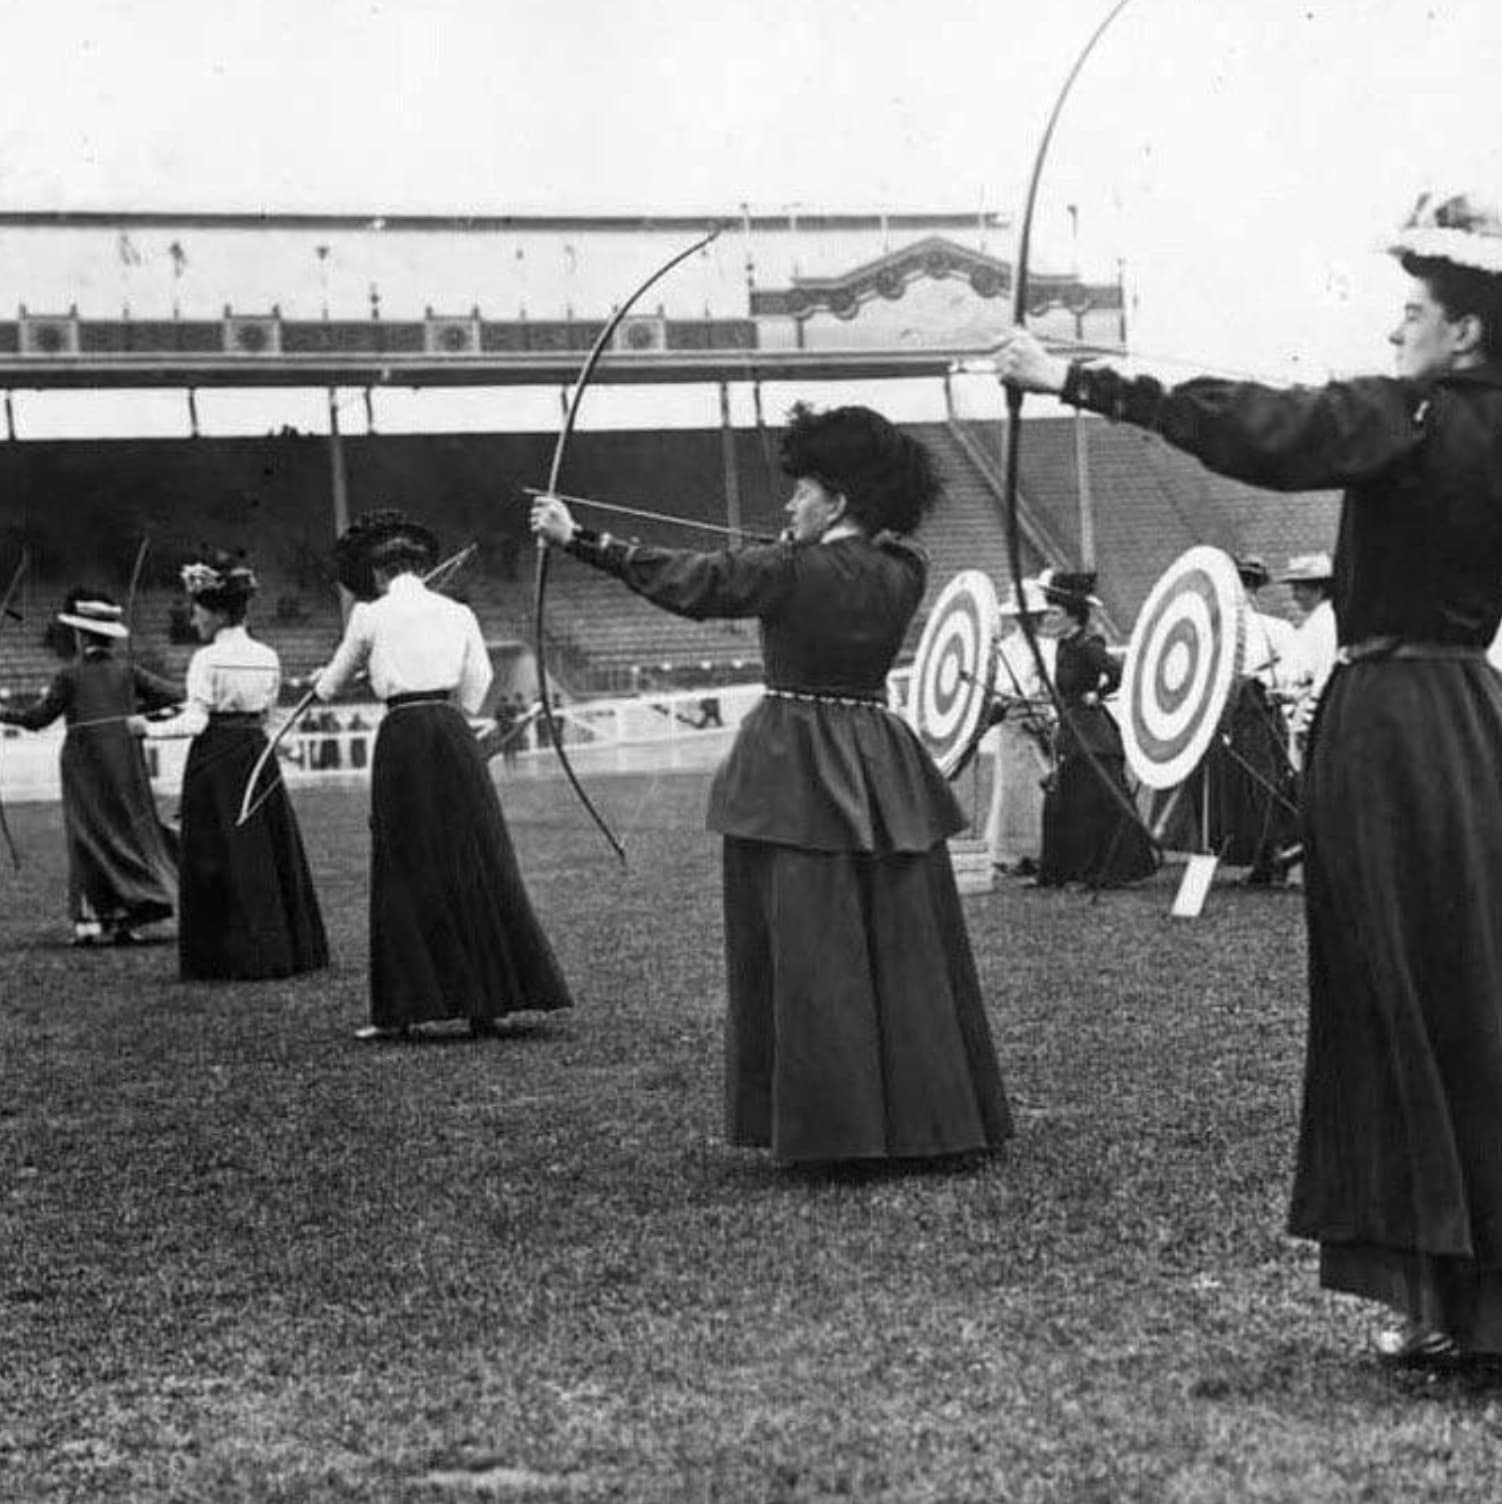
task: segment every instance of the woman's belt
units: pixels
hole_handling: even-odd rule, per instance
[[[1394,636],[1387,635],[1368,638],[1341,647],[1337,656],[1340,663],[1347,664],[1396,660],[1485,660],[1488,651],[1484,645],[1404,641]]]
[[[451,700],[451,692],[447,690],[431,690],[396,694],[388,697],[385,703],[388,710],[408,706],[426,704],[449,704]]]
[[[764,689],[765,696],[774,698],[814,704],[827,704],[884,710],[889,708],[886,697],[875,693],[849,692],[828,692],[791,689],[768,685]]]
[[[210,711],[208,718],[210,726],[219,727],[242,727],[259,728],[264,724],[265,712],[259,711]]]

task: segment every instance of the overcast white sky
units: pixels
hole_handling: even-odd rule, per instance
[[[0,208],[489,212],[639,212],[816,209],[1014,209],[1052,96],[1107,0],[536,0],[31,0],[7,8],[0,62]],[[1088,64],[1067,107],[1043,181],[1038,254],[1056,266],[1072,254],[1065,204],[1079,205],[1079,254],[1087,273],[1126,263],[1142,348],[1240,368],[1324,374],[1330,367],[1386,366],[1382,335],[1397,287],[1372,246],[1426,184],[1480,185],[1502,198],[1502,5],[1492,0],[1133,0]]]

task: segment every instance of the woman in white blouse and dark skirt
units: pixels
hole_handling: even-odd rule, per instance
[[[372,861],[370,891],[370,1026],[358,1032],[365,1039],[402,1039],[414,1024],[464,1018],[475,1036],[495,1033],[495,1020],[514,1011],[548,1011],[572,1006],[568,988],[526,892],[495,788],[465,715],[478,711],[493,675],[477,620],[470,608],[427,589],[419,573],[432,566],[438,551],[434,534],[399,511],[387,509],[360,516],[340,538],[334,551],[339,580],[357,597],[343,640],[314,688],[322,700],[332,699],[363,670],[385,707],[372,762]]]
[[[194,628],[206,645],[195,653],[188,668],[184,709],[170,720],[151,722],[137,717],[132,728],[152,739],[193,736],[182,780],[179,952],[182,979],[277,979],[322,968],[328,961],[326,936],[295,813],[279,776],[250,820],[237,828],[238,807],[249,773],[266,745],[263,722],[279,696],[281,673],[277,652],[250,637],[244,623],[258,581],[242,561],[221,554],[211,562],[190,564],[181,571]]]

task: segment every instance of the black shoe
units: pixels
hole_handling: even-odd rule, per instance
[[[1454,1339],[1447,1334],[1414,1322],[1408,1322],[1400,1326],[1380,1331],[1374,1340],[1374,1348],[1380,1361],[1393,1368],[1450,1368],[1462,1363],[1464,1352]]]
[[[398,1042],[406,1040],[410,1035],[407,1026],[385,1027],[370,1025],[357,1029],[353,1035],[360,1042]]]

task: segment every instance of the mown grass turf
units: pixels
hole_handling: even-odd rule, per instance
[[[282,985],[180,985],[171,947],[80,954],[65,947],[58,810],[11,810],[28,867],[3,883],[0,1028],[0,1498],[9,1499],[311,1500],[1140,1501],[1449,1501],[1502,1497],[1502,1406],[1483,1379],[1393,1377],[1361,1354],[1372,1313],[1317,1291],[1311,1251],[1281,1233],[1302,1050],[1302,922],[1296,895],[1216,888],[1201,921],[1170,920],[1168,882],[1096,898],[1006,886],[966,902],[1020,1133],[1005,1159],[937,1173],[786,1173],[723,1145],[720,1130],[721,977],[717,845],[701,831],[703,778],[591,780],[629,830],[633,866],[622,875],[556,783],[514,783],[504,797],[530,883],[579,995],[573,1014],[517,1024],[499,1041],[360,1047],[349,1034],[364,1018],[365,806],[358,792],[297,795],[339,964],[329,974]]]

